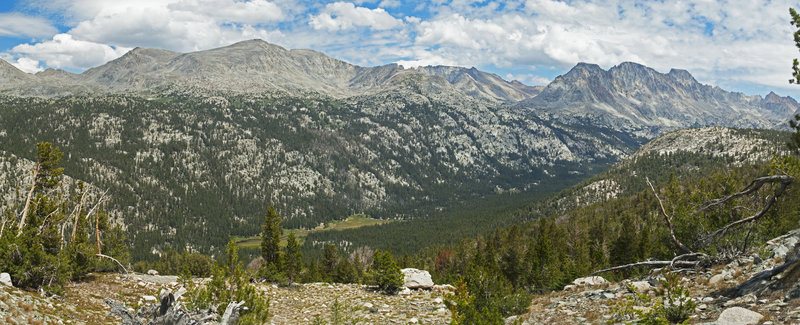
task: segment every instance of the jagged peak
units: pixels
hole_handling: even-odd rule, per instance
[[[579,78],[597,74],[605,72],[599,65],[595,64],[580,62],[577,64],[565,74],[564,73],[563,77],[568,78]]]
[[[667,75],[672,76],[674,79],[684,81],[696,82],[696,79],[686,70],[682,69],[678,69],[672,68]]]

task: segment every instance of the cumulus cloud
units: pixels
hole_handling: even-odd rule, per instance
[[[245,2],[229,0],[216,1],[214,0],[183,0],[167,6],[171,9],[191,13],[203,15],[223,22],[255,25],[275,21],[281,20],[285,18],[280,7],[273,3],[263,0],[253,0]]]
[[[39,72],[44,70],[39,61],[23,57],[9,62],[11,64],[20,70],[27,73],[34,73]]]
[[[526,84],[533,85],[546,85],[552,81],[551,79],[544,77],[528,73],[529,74],[513,74],[509,73],[505,75],[505,80],[516,80]]]
[[[39,60],[44,61],[47,66],[59,68],[72,68],[85,69],[99,65],[116,58],[130,50],[130,48],[113,47],[103,44],[85,41],[76,40],[69,34],[57,34],[51,40],[35,44],[24,44],[18,45],[12,48],[11,52],[22,56],[17,61],[17,66],[21,69],[31,71],[36,71],[36,67],[32,65],[35,61],[37,67]]]
[[[51,36],[57,32],[57,29],[50,24],[47,20],[41,18],[33,17],[15,13],[0,13],[0,36],[21,37],[36,37]]]
[[[356,7],[353,3],[343,2],[335,2],[326,6],[319,15],[311,15],[309,23],[313,28],[318,30],[323,29],[331,31],[347,30],[359,27],[367,27],[374,30],[385,30],[398,27],[403,24],[402,20],[395,18],[381,8],[371,9],[363,7]]]

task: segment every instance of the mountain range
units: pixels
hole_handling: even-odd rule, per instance
[[[320,223],[362,212],[381,218],[413,219],[431,216],[446,209],[503,192],[552,192],[597,174],[628,155],[655,136],[671,130],[699,126],[780,128],[800,107],[794,99],[770,93],[766,98],[729,92],[697,82],[688,72],[676,69],[664,74],[636,63],[623,63],[608,70],[582,63],[544,87],[532,87],[472,68],[442,66],[407,68],[394,64],[363,68],[310,50],[287,50],[257,39],[206,51],[179,53],[165,50],[137,48],[119,58],[79,74],[50,69],[31,76],[0,60],[0,148],[12,159],[32,157],[35,142],[52,141],[63,148],[67,175],[110,191],[109,214],[129,228],[135,257],[141,258],[154,249],[183,248],[206,250],[222,247],[229,235],[248,236],[257,234],[268,204],[275,204],[289,227],[313,227]],[[5,184],[25,184],[17,172],[4,171]]]

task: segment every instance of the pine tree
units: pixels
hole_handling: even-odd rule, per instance
[[[293,283],[296,277],[300,271],[302,267],[302,254],[298,243],[293,232],[290,232],[287,239],[287,244],[284,250],[285,264],[285,269],[289,284]]]
[[[397,293],[403,284],[403,275],[392,257],[391,253],[387,251],[386,252],[376,251],[374,255],[373,267],[375,283],[380,291],[386,294],[392,295]]]
[[[261,252],[266,267],[271,268],[275,270],[279,269],[280,263],[280,242],[282,231],[281,225],[282,221],[277,212],[273,206],[269,206],[264,223],[262,227],[262,233]]]
[[[335,270],[338,265],[339,260],[338,255],[338,250],[336,246],[328,243],[324,247],[323,257],[322,264],[323,279],[328,282],[332,282],[335,272]]]

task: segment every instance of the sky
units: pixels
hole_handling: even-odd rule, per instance
[[[777,0],[698,1],[549,0],[474,1],[466,0],[403,1],[395,0],[307,1],[277,0],[1,0],[0,5],[0,58],[29,73],[56,68],[78,73],[117,58],[135,47],[159,48],[182,52],[210,49],[249,39],[260,39],[291,49],[312,49],[357,65],[368,66],[396,63],[409,67],[424,65],[450,65],[476,68],[531,85],[545,85],[580,62],[595,63],[606,69],[625,61],[638,62],[665,73],[672,68],[687,69],[700,82],[751,95],[764,95],[771,90],[800,99],[800,86],[790,85],[792,59],[800,55],[794,44],[788,11],[790,7],[800,8],[800,2]]]

